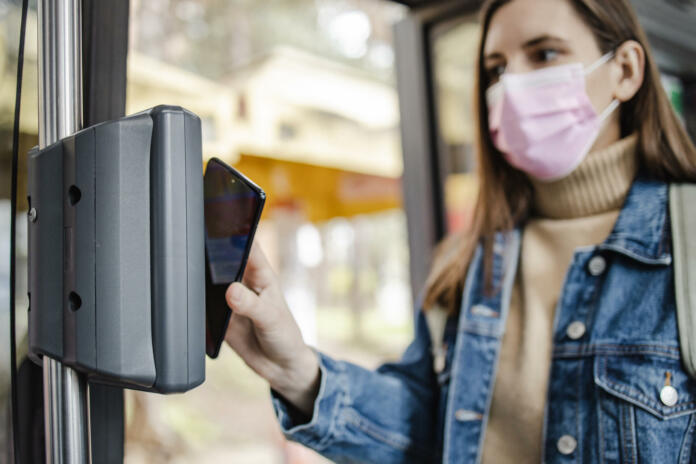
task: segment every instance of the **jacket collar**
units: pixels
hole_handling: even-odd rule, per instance
[[[607,239],[597,249],[618,253],[636,261],[650,265],[670,265],[672,261],[671,229],[668,203],[669,193],[669,184],[639,175],[632,184],[614,227]],[[498,232],[495,237],[494,246],[494,257],[502,262],[506,261],[506,253],[521,243],[522,227],[518,226],[514,230],[507,232]],[[502,274],[494,272],[493,277],[494,288],[499,288],[502,280]],[[483,260],[483,254],[479,251],[473,261]]]
[[[668,210],[668,193],[669,187],[667,183],[649,179],[639,175],[633,183],[618,218],[613,230],[604,243],[599,246],[600,249],[614,251],[646,264],[661,265],[668,265],[672,263],[671,246],[671,231]]]

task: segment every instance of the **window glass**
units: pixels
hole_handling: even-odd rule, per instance
[[[9,462],[9,458],[10,422],[10,328],[9,283],[11,165],[15,102],[21,10],[21,0],[0,0],[0,348],[0,416],[0,462]],[[16,269],[16,331],[18,368],[23,362],[32,363],[26,358],[27,346],[27,253],[26,152],[38,143],[37,132],[38,120],[37,109],[36,50],[36,2],[29,2],[30,9],[27,16],[24,71],[20,119],[18,182]]]
[[[219,0],[132,0],[128,65],[127,112],[131,113],[160,104],[181,105],[202,117],[204,159],[216,156],[240,170],[266,191],[268,197],[257,237],[281,280],[286,298],[306,341],[327,353],[369,367],[398,358],[412,336],[412,308],[405,218],[401,196],[402,166],[391,25],[405,15],[403,6],[377,0],[287,0],[283,1]],[[225,344],[218,359],[206,363],[206,383],[185,395],[163,396],[128,392],[127,403],[127,463],[215,462],[254,463],[325,463],[318,455],[283,439],[272,411],[268,386]]]
[[[479,23],[471,17],[463,17],[436,25],[432,33],[432,47],[437,125],[439,132],[441,151],[443,149],[447,175],[444,186],[446,215],[448,231],[453,232],[467,227],[471,220],[478,187],[475,175],[475,158],[474,154],[475,130],[473,92],[475,65],[479,35]]]

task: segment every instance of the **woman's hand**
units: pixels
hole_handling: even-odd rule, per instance
[[[314,401],[318,392],[320,373],[317,355],[304,343],[299,329],[286,304],[277,278],[259,246],[253,243],[242,283],[232,283],[226,291],[226,301],[232,312],[225,338],[227,342],[252,370],[268,381],[271,387],[307,416],[311,416]]]

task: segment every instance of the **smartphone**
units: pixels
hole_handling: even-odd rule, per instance
[[[212,358],[217,358],[230,319],[231,313],[225,299],[225,292],[229,285],[242,279],[254,236],[263,208],[266,196],[262,189],[238,171],[216,158],[212,158],[207,165],[204,177],[205,257],[206,255],[206,354]]]

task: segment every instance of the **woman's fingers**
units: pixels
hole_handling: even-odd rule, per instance
[[[252,289],[257,293],[261,293],[266,288],[270,286],[275,282],[276,276],[260,246],[257,242],[253,242],[252,245],[242,281],[248,287]]]
[[[230,346],[245,362],[249,367],[262,377],[267,378],[274,372],[279,369],[273,366],[274,363],[266,356],[261,349],[255,336],[251,320],[238,314],[233,314],[225,337],[227,342]]]
[[[281,295],[276,294],[280,287],[275,286],[268,291],[259,295],[240,283],[233,283],[228,288],[225,295],[226,301],[232,311],[225,338],[234,351],[244,360],[249,367],[264,378],[272,385],[278,386],[292,396],[298,389],[296,385],[289,385],[288,379],[303,379],[308,376],[312,377],[305,383],[313,385],[318,370],[316,357],[312,352],[309,362],[305,362],[309,348],[305,345],[302,336]],[[299,389],[309,389],[308,385]]]
[[[225,336],[225,339],[228,343],[238,354],[244,358],[248,357],[247,353],[255,349],[256,347],[253,338],[253,328],[252,323],[249,319],[238,314],[232,313]]]
[[[254,335],[253,326],[251,320],[238,314],[232,314],[225,337],[226,340],[233,350],[239,355],[248,363],[252,364],[260,356],[259,351],[259,347]]]
[[[236,282],[230,285],[227,290],[225,295],[226,301],[233,313],[249,318],[257,327],[261,328],[268,327],[274,316],[258,295],[254,292],[240,283]]]

